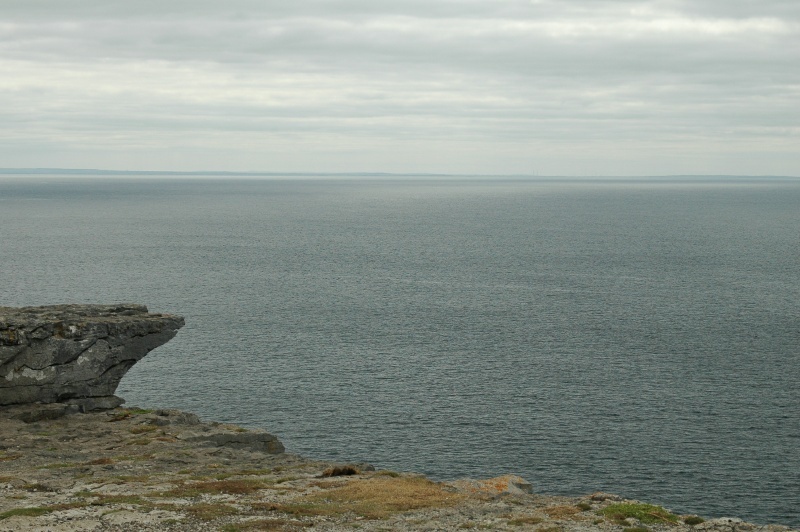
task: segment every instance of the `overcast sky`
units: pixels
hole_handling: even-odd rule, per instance
[[[800,175],[800,0],[225,0],[0,0],[0,167],[54,167],[162,170],[355,171],[540,174],[547,175],[755,174]]]

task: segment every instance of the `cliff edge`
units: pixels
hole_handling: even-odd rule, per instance
[[[533,494],[532,484],[512,474],[490,479],[435,482],[419,474],[377,470],[368,464],[334,464],[286,454],[280,441],[268,432],[201,420],[194,414],[168,409],[149,410],[117,408],[123,400],[113,395],[123,374],[150,351],[171,339],[184,324],[183,317],[149,313],[143,305],[61,305],[20,308],[0,307],[0,532],[26,530],[57,531],[173,531],[326,530],[418,531],[480,529],[547,532],[788,532],[791,528],[779,525],[756,525],[732,518],[704,519],[694,515],[679,515],[661,507],[605,493],[568,497]]]
[[[0,405],[35,403],[68,403],[76,405],[83,410],[99,410],[117,407],[125,401],[113,395],[119,383],[128,370],[152,350],[172,339],[184,324],[184,318],[174,315],[149,313],[146,306],[123,304],[119,305],[60,305],[22,308],[0,307]]]

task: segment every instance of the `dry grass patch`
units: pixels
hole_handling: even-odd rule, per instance
[[[108,465],[113,464],[115,463],[114,459],[108,457],[104,457],[89,461],[83,463],[83,465]]]
[[[37,469],[59,469],[77,467],[81,466],[83,464],[74,462],[68,463],[53,463],[42,466],[37,467]]]
[[[547,514],[550,518],[557,519],[575,519],[576,516],[582,512],[582,510],[575,506],[553,506],[542,509],[543,512]]]
[[[245,476],[266,475],[272,473],[273,469],[263,468],[261,469],[250,469],[240,470],[235,473],[238,475]]]
[[[220,518],[240,514],[239,510],[232,506],[225,504],[201,503],[181,509],[185,512],[196,518],[206,521],[211,521]]]
[[[232,470],[221,473],[215,474],[208,478],[212,478],[218,480],[225,480],[234,477],[244,477],[265,476],[270,474],[272,470],[266,469],[261,469],[255,470]]]
[[[360,471],[353,466],[347,465],[345,466],[336,466],[328,468],[322,472],[321,476],[326,477],[347,476],[360,474]]]
[[[60,503],[48,506],[46,508],[52,511],[60,511],[73,509],[80,508],[84,508],[91,505],[91,503],[84,501],[75,501],[73,502],[68,502]]]
[[[149,475],[119,475],[114,478],[125,483],[146,483],[150,482],[151,478]]]
[[[141,434],[148,433],[156,431],[158,427],[153,425],[141,425],[134,427],[130,428],[129,431],[132,434]]]
[[[294,475],[292,476],[287,476],[276,478],[274,481],[275,484],[280,484],[288,482],[290,482],[304,478],[305,477]]]
[[[239,479],[237,480],[220,480],[183,483],[175,488],[161,494],[162,496],[177,497],[192,497],[204,494],[217,494],[221,493],[238,495],[247,494],[251,494],[262,489],[268,489],[273,486],[263,481],[254,479]]]
[[[295,530],[308,527],[312,527],[313,523],[305,523],[300,521],[288,519],[257,519],[229,525],[222,528],[222,532],[235,532],[251,530]]]
[[[139,438],[133,439],[127,442],[126,445],[138,445],[142,446],[145,445],[149,445],[152,441],[151,439],[142,437],[144,438]]]
[[[120,455],[113,457],[113,460],[118,462],[123,461],[146,461],[151,460],[156,456],[153,454],[138,454],[134,455]]]
[[[74,494],[75,497],[83,500],[76,502],[63,503],[50,508],[67,509],[71,507],[97,506],[116,505],[131,505],[149,508],[154,504],[138,495],[118,495],[92,492],[90,491],[82,491]]]
[[[297,502],[273,505],[273,509],[289,514],[310,516],[321,515],[329,516],[350,513],[369,519],[383,519],[395,513],[426,508],[438,508],[454,506],[464,500],[466,496],[448,491],[441,485],[423,478],[372,478],[352,481],[343,486],[304,496]]]
[[[532,525],[541,523],[544,519],[542,517],[534,516],[517,516],[519,517],[514,517],[508,520],[508,524],[513,526],[517,526]]]
[[[323,489],[327,489],[338,488],[346,485],[349,481],[339,480],[319,480],[310,482],[309,482],[308,486],[314,487],[318,487]]]

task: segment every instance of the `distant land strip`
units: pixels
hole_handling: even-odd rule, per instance
[[[240,171],[170,171],[148,170],[117,170],[54,168],[0,168],[0,175],[54,175],[77,176],[147,176],[248,177],[383,177],[466,178],[553,179],[686,179],[782,179],[793,180],[800,179],[800,176],[776,175],[745,175],[699,174],[623,176],[605,175],[541,175],[537,173],[529,174],[474,174],[371,172],[294,172]]]

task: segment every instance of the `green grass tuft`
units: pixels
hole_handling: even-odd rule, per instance
[[[37,517],[51,512],[51,510],[47,508],[37,507],[28,507],[26,508],[20,508],[9,510],[0,514],[0,521],[14,516],[20,516]]]
[[[647,524],[668,522],[673,523],[678,522],[678,517],[665,509],[659,506],[641,503],[620,503],[613,504],[599,511],[598,513],[619,522],[623,521],[628,518],[633,518]]]

